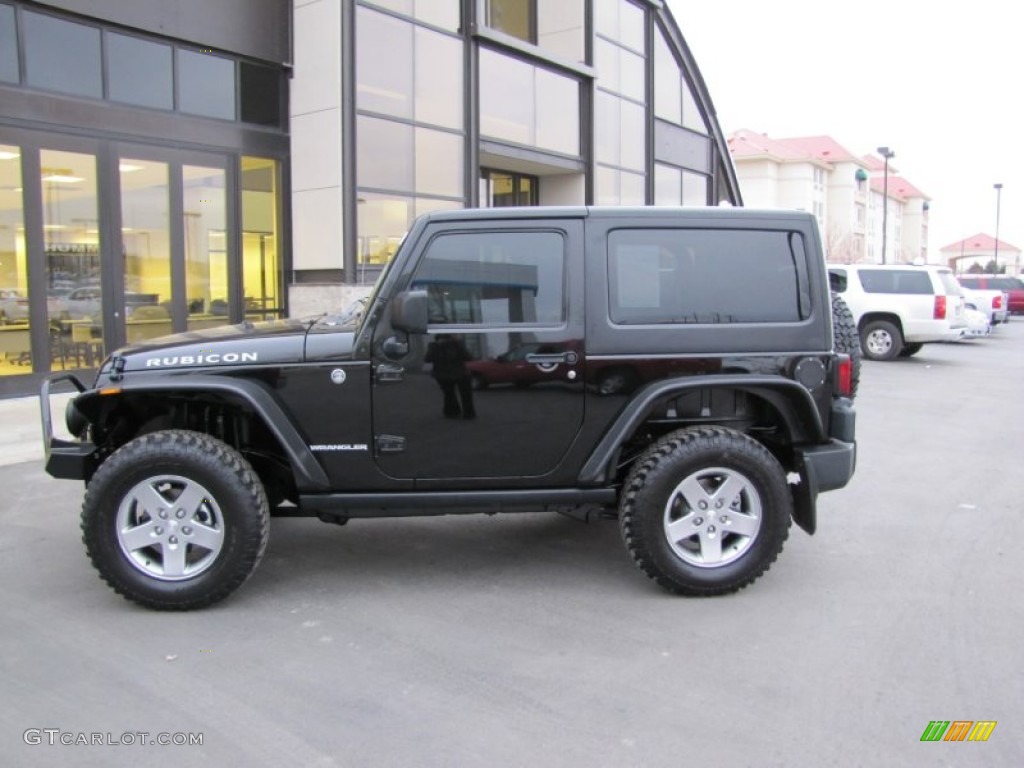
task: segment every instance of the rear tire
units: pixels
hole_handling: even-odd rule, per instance
[[[652,446],[634,465],[626,479],[620,503],[620,532],[629,553],[648,577],[670,592],[694,596],[711,596],[735,592],[753,582],[769,568],[783,548],[791,522],[793,504],[782,467],[765,447],[743,434],[721,427],[698,427],[671,432]]]
[[[862,330],[860,335],[862,350],[865,358],[876,361],[889,361],[895,359],[900,353],[903,347],[903,340],[900,332],[896,325],[886,320],[875,320],[867,322]]]
[[[147,607],[164,610],[186,610],[208,606],[226,597],[246,581],[264,554],[269,532],[268,502],[263,487],[248,462],[230,446],[204,434],[180,430],[167,430],[147,434],[124,445],[100,466],[89,484],[83,505],[81,525],[88,556],[101,576],[119,595]]]

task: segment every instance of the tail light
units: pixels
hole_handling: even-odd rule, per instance
[[[1002,308],[1002,295],[994,296],[992,304],[994,310],[999,310]]]
[[[849,355],[843,354],[836,355],[837,361],[837,394],[841,396],[848,397],[852,397],[853,365],[852,359]]]
[[[936,295],[934,301],[933,319],[941,320],[946,318],[947,308],[947,297],[944,295]]]

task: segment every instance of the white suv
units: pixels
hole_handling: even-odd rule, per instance
[[[959,285],[952,271],[945,267],[930,265],[919,266],[901,265],[829,265],[830,281],[833,289],[843,297],[853,314],[859,333],[864,356],[871,360],[888,360],[917,353],[925,343],[959,340],[966,326],[964,311],[965,302]]]

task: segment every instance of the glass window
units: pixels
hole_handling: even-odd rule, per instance
[[[542,69],[536,69],[536,124],[535,141],[539,148],[552,150],[569,155],[578,155],[580,151],[579,122],[579,87],[578,82]]]
[[[95,365],[102,354],[103,342],[103,297],[101,289],[100,247],[98,221],[96,160],[93,155],[42,149],[40,153],[44,248],[47,271],[48,308],[51,348],[51,366],[56,369]]]
[[[19,146],[0,145],[0,376],[22,374],[31,371],[30,318],[22,194],[21,158]]]
[[[272,319],[283,316],[283,273],[278,251],[279,224],[278,219],[278,164],[276,160],[256,157],[243,157],[241,162],[242,270],[244,300],[247,317],[255,319]]]
[[[692,130],[700,132],[705,134],[709,133],[704,115],[698,106],[690,88],[684,79],[681,80],[683,107],[683,126]]]
[[[169,222],[169,169],[166,163],[124,158],[119,161],[122,225],[121,239],[124,264],[125,320],[126,339],[132,343],[173,333],[171,298],[172,294]]]
[[[669,46],[660,32],[655,35],[654,52],[655,67],[654,76],[655,115],[658,117],[678,125],[682,125],[682,102],[681,79],[678,65],[670,50]]]
[[[24,38],[26,81],[29,86],[70,94],[102,99],[102,73],[100,55],[100,32],[98,28],[75,23],[27,11],[22,14]]]
[[[654,204],[664,206],[678,206],[682,204],[682,173],[680,169],[659,163],[654,164]]]
[[[690,206],[707,206],[709,200],[710,178],[704,175],[683,170],[682,174],[683,184],[683,205]]]
[[[279,127],[282,122],[282,103],[281,92],[283,75],[278,69],[239,61],[240,119],[245,122],[261,125]]]
[[[235,105],[235,71],[234,62],[225,58],[183,49],[178,50],[179,98],[179,109],[184,112],[211,117],[233,120],[236,114]]]
[[[462,197],[464,164],[463,159],[463,138],[459,135],[417,127],[415,131],[415,178],[414,189],[420,194]]]
[[[422,22],[453,31],[457,31],[460,27],[461,17],[460,0],[368,0],[374,5],[413,17]]]
[[[414,130],[412,126],[382,119],[361,116],[357,117],[357,162],[359,186],[412,192],[414,188]]]
[[[571,155],[579,155],[579,87],[576,81],[492,51],[480,50],[481,75],[480,122],[482,134],[495,138]]]
[[[532,0],[485,0],[485,24],[491,28],[528,42],[535,42],[534,31],[534,6]]]
[[[877,270],[866,269],[858,271],[858,276],[864,291],[869,293],[930,295],[934,293],[929,275],[925,271],[913,270]]]
[[[534,135],[535,115],[533,76],[533,67],[526,63],[489,50],[480,50],[480,125],[482,134],[522,144],[530,144]]]
[[[459,31],[461,24],[461,10],[459,0],[416,0],[415,7],[415,17],[420,21],[452,31]]]
[[[484,170],[481,175],[480,198],[480,206],[487,207],[531,206],[537,204],[537,178],[529,175],[499,171]]]
[[[596,158],[600,162],[640,171],[645,168],[646,150],[647,143],[645,109],[641,106],[598,90],[595,103],[596,121],[595,141],[596,145]]]
[[[171,47],[133,37],[108,32],[104,41],[108,66],[108,95],[111,100],[160,109],[173,109],[173,68]]]
[[[583,0],[536,0],[537,32],[537,45],[551,54],[573,61],[585,61],[585,12]]]
[[[430,323],[434,325],[485,325],[496,326],[529,324],[552,325],[564,322],[565,306],[563,287],[564,263],[564,238],[559,232],[488,232],[443,234],[433,238],[410,284],[415,288],[426,288],[429,295]]]
[[[407,118],[413,118],[413,25],[385,14],[360,7],[357,11],[356,79],[357,83],[357,105],[359,109]]]
[[[797,233],[681,229],[677,230],[618,230],[609,236],[609,271],[610,311],[613,322],[626,325],[797,322],[809,311],[800,294],[806,294],[805,270],[798,267],[797,261],[804,258],[802,243]]]
[[[595,16],[595,30],[599,34],[637,51],[644,51],[644,11],[626,0],[594,0]]]
[[[213,316],[212,322],[229,318],[228,249],[226,219],[225,171],[221,169],[186,165],[182,168],[184,248],[186,280],[186,298],[190,315]]]
[[[19,65],[17,39],[14,8],[0,3],[0,81],[15,83],[19,82]]]
[[[415,118],[417,122],[428,123],[458,129],[463,128],[463,48],[460,40],[417,26],[415,34]]]
[[[358,200],[359,266],[386,264],[393,255],[416,217],[435,210],[451,210],[461,208],[462,203],[426,198],[414,198],[406,196],[359,192]]]

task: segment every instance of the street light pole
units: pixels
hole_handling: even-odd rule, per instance
[[[999,232],[1000,222],[1000,208],[1002,183],[995,183],[993,186],[997,193],[996,227],[994,256],[993,265],[993,274],[999,275],[998,266]]]
[[[884,159],[883,194],[883,221],[882,244],[882,264],[886,264],[887,223],[888,191],[888,167],[889,159],[895,156],[895,152],[886,146],[878,147],[877,151]]]

